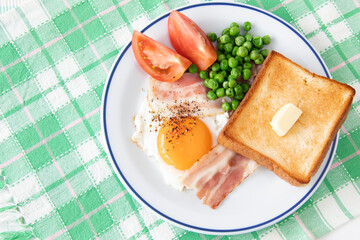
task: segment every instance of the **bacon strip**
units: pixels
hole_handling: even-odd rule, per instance
[[[222,103],[222,99],[218,99],[213,101],[208,99],[206,95],[208,91],[204,84],[204,80],[201,79],[198,74],[185,73],[179,80],[172,82],[162,82],[149,77],[148,98],[149,105],[153,111],[169,117],[176,116],[210,116],[222,113],[224,112],[221,107]],[[229,99],[223,99],[229,101]]]
[[[216,210],[218,206],[226,197],[236,187],[259,166],[253,161],[241,155],[235,153],[219,144],[208,153],[205,155],[196,163],[191,167],[183,178],[182,182],[187,188],[195,190],[198,198],[203,200],[203,203]]]

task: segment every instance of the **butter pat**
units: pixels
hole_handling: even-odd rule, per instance
[[[283,106],[277,111],[272,120],[270,124],[278,136],[284,136],[296,122],[302,113],[302,111],[293,104],[292,103],[288,103]]]

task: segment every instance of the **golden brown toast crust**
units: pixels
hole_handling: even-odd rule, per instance
[[[267,57],[247,94],[218,136],[218,142],[228,148],[255,161],[264,166],[292,185],[299,186],[309,183],[312,176],[316,173],[327,153],[333,140],[348,114],[355,92],[353,88],[345,84],[312,73],[288,59],[279,53],[272,51]],[[292,101],[296,105],[301,105],[303,112],[298,121],[284,137],[278,137],[268,124],[277,109],[287,101]],[[300,141],[304,154],[293,149],[297,140]],[[276,81],[279,76],[284,79],[286,86],[282,86]],[[298,94],[289,88],[292,83],[302,93]],[[311,111],[313,107],[319,112],[319,116]],[[257,142],[264,147],[256,150]],[[283,77],[277,72],[284,72],[288,77]],[[321,89],[324,84],[329,93]],[[319,124],[315,129],[311,122]],[[309,89],[309,85],[312,95],[307,96]],[[278,94],[283,88],[285,92]],[[289,147],[285,145],[289,140]],[[283,160],[281,155],[286,155]],[[304,138],[308,142],[302,142]],[[257,103],[262,103],[258,107]],[[324,109],[329,105],[329,109]],[[272,73],[274,77],[270,78]],[[291,156],[295,156],[293,160]]]

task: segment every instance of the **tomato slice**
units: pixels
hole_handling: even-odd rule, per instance
[[[173,10],[169,16],[168,25],[168,30],[171,42],[176,51],[183,56],[187,58],[191,61],[198,66],[199,70],[204,70],[208,68],[211,64],[215,62],[217,58],[217,54],[215,49],[213,45],[208,37],[200,27],[189,18],[181,13]]]
[[[189,60],[163,45],[149,37],[135,30],[132,37],[132,48],[136,59],[138,63],[142,68],[146,72],[152,77],[156,79],[161,81],[170,82],[178,80],[192,63]]]

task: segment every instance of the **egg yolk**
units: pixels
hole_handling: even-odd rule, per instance
[[[166,164],[173,165],[176,169],[183,170],[188,169],[197,161],[211,149],[212,143],[212,139],[211,134],[208,128],[200,119],[193,117],[185,117],[181,118],[172,118],[163,124],[159,132],[157,139],[158,152]]]

